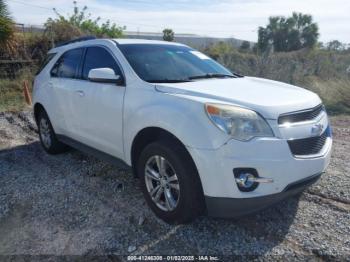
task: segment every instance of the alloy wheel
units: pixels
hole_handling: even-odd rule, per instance
[[[161,156],[155,155],[150,158],[146,163],[145,168],[145,181],[148,192],[152,200],[161,210],[169,212],[174,210],[177,206],[179,202],[180,196],[180,187],[178,178],[174,169],[167,159]]]
[[[44,118],[43,117],[40,121],[40,135],[43,143],[46,148],[50,148],[51,144],[51,138],[50,129],[48,121]]]

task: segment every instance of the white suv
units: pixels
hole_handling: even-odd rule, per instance
[[[310,91],[294,86],[278,82],[235,74],[203,54],[184,45],[159,41],[116,39],[104,39],[92,40],[80,39],[50,50],[46,62],[35,80],[33,96],[35,117],[38,125],[41,144],[50,155],[63,152],[70,146],[87,152],[114,163],[124,163],[132,168],[135,175],[140,178],[144,195],[151,209],[161,218],[169,223],[182,223],[190,221],[199,215],[206,213],[212,216],[225,217],[240,216],[266,207],[291,195],[298,193],[318,179],[325,170],[330,160],[332,138],[327,114],[319,97]]]

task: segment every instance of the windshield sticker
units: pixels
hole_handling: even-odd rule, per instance
[[[190,51],[192,54],[203,60],[209,60],[210,58],[204,54],[198,51]]]

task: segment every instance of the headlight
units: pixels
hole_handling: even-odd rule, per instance
[[[235,139],[243,141],[247,141],[255,137],[272,137],[274,136],[273,132],[267,122],[259,115],[254,111],[234,106],[218,104],[213,104],[207,103],[205,107],[207,114],[213,123],[220,129],[224,132],[230,135]]]

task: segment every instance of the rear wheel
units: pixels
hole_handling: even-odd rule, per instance
[[[204,209],[204,203],[201,185],[196,168],[188,153],[184,147],[173,141],[157,141],[147,146],[142,152],[138,162],[137,170],[141,181],[141,185],[146,201],[155,214],[160,218],[169,223],[185,223],[191,221],[201,214]]]
[[[38,115],[37,120],[38,129],[39,133],[39,137],[41,142],[41,144],[45,151],[50,154],[57,154],[65,152],[69,149],[69,147],[58,140],[52,126],[47,114],[45,111],[41,111]]]

